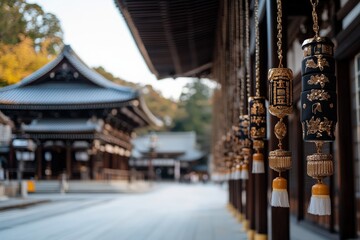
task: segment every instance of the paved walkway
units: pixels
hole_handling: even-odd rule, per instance
[[[123,194],[41,194],[29,195],[29,199],[14,199],[6,201],[0,201],[0,206],[7,211],[0,211],[0,240],[11,240],[31,239],[42,240],[70,239],[83,240],[99,239],[104,240],[158,240],[238,240],[247,239],[246,234],[242,231],[242,226],[235,219],[226,208],[227,198],[227,191],[219,186],[210,184],[206,185],[202,184],[194,185],[167,183],[155,185],[153,191],[145,193]],[[291,222],[291,240],[323,240],[328,239],[309,231],[298,225],[295,220]],[[11,205],[16,208],[10,209]]]
[[[12,240],[25,239],[46,240],[66,239],[89,240],[93,239],[138,240],[223,240],[246,239],[246,235],[241,230],[241,226],[231,215],[225,206],[227,201],[226,192],[215,185],[195,185],[161,184],[151,192],[140,194],[75,194],[61,195],[55,194],[51,195],[51,202],[33,206],[28,208],[0,212],[0,239]]]

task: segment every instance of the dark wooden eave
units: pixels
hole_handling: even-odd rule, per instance
[[[175,1],[157,0],[115,0],[127,23],[140,51],[152,73],[159,79],[170,77],[183,77],[198,76],[207,72],[211,69],[214,49],[216,26],[218,18],[218,14],[219,0],[179,0]]]

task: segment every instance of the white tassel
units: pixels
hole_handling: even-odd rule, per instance
[[[320,182],[320,183],[315,184],[312,188],[312,195],[310,200],[310,204],[308,208],[308,213],[315,215],[319,215],[322,216],[327,215],[331,215],[331,202],[329,194],[329,187],[324,184]]]
[[[281,207],[288,208],[289,206],[289,201],[287,189],[287,183],[286,179],[281,177],[278,177],[274,179],[272,184],[273,188],[273,190],[271,198],[271,206],[276,207]]]
[[[271,198],[271,206],[276,207],[281,207],[288,208],[289,206],[288,193],[286,189],[285,190],[277,189],[273,189],[272,195]]]
[[[245,180],[249,179],[249,175],[248,166],[247,164],[245,164],[241,165],[240,179],[241,178],[243,180]]]
[[[236,171],[235,169],[234,176],[234,180],[238,180],[241,179],[241,171],[237,169]]]
[[[252,173],[257,174],[263,173],[265,172],[264,161],[264,157],[262,153],[256,153],[254,154],[253,155],[253,160],[252,169]]]

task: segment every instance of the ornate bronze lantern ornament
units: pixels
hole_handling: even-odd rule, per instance
[[[264,156],[262,152],[261,152],[264,147],[264,141],[263,141],[266,137],[266,113],[265,98],[262,96],[260,96],[260,72],[259,53],[260,49],[259,40],[259,21],[258,4],[258,0],[255,0],[254,8],[255,26],[255,74],[256,84],[255,88],[256,92],[255,96],[248,98],[249,106],[250,122],[249,131],[250,137],[253,141],[253,147],[256,152],[253,155],[252,169],[252,173],[256,174],[265,173],[264,164]]]
[[[269,112],[280,119],[275,126],[274,131],[275,135],[279,141],[278,149],[274,150],[269,153],[269,164],[270,168],[278,172],[279,176],[274,179],[272,184],[273,190],[271,200],[271,206],[278,207],[289,207],[289,202],[287,188],[287,180],[281,176],[281,172],[291,169],[291,152],[287,151],[283,149],[282,140],[286,135],[287,131],[286,125],[283,121],[284,117],[292,113],[293,107],[292,108],[293,99],[292,84],[293,74],[290,68],[283,68],[282,59],[283,59],[282,52],[282,5],[281,0],[277,0],[277,26],[278,34],[277,36],[278,40],[277,44],[278,48],[278,54],[279,64],[277,68],[271,68],[268,73],[269,87]]]
[[[328,186],[323,183],[323,178],[333,175],[333,168],[332,155],[321,152],[324,142],[334,141],[335,138],[334,133],[337,120],[336,103],[336,90],[335,61],[333,57],[333,49],[334,45],[329,38],[319,36],[318,17],[316,11],[318,0],[310,0],[312,6],[313,28],[315,35],[313,38],[305,40],[302,45],[304,56],[302,63],[302,82],[301,105],[302,110],[301,119],[304,141],[315,142],[317,153],[307,156],[307,174],[318,181],[312,188],[312,194],[309,207],[308,212],[315,215],[331,215],[331,206]]]

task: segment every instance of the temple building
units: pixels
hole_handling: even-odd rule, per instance
[[[200,164],[200,160],[204,160],[205,154],[196,148],[196,132],[157,132],[138,137],[133,139],[133,145],[132,156],[130,160],[130,166],[138,171],[142,172],[148,179],[167,180],[175,180],[179,181],[188,180],[189,174],[198,168]]]
[[[13,137],[6,162],[7,169],[10,179],[59,179],[60,175],[66,174],[67,179],[129,179],[129,166],[128,162],[132,148],[131,140],[135,129],[152,125],[162,125],[161,121],[154,117],[145,105],[139,91],[118,85],[104,78],[86,65],[69,46],[65,46],[57,58],[16,84],[0,89],[0,110],[13,121]]]

